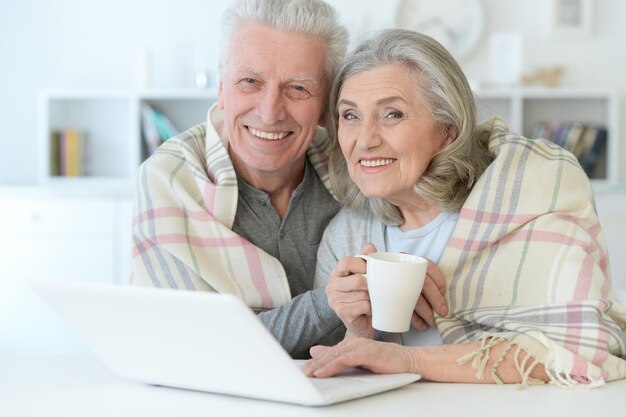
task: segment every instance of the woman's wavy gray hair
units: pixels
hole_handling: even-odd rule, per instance
[[[447,129],[454,127],[458,133],[456,139],[438,152],[414,188],[415,192],[424,198],[435,203],[441,210],[454,211],[461,208],[477,178],[482,174],[493,158],[488,150],[486,133],[477,131],[476,112],[474,96],[464,74],[455,60],[443,46],[427,35],[405,30],[390,29],[363,43],[347,58],[336,77],[331,91],[328,130],[333,142],[330,160],[331,179],[336,195],[341,203],[363,213],[368,211],[380,218],[387,224],[402,224],[404,220],[397,207],[384,199],[365,197],[351,179],[345,160],[340,149],[337,135],[338,119],[337,103],[345,81],[353,75],[391,64],[407,65],[418,74],[419,85],[415,87],[422,93],[435,120],[440,126]]]
[[[230,54],[234,35],[240,26],[246,24],[256,24],[267,25],[282,30],[302,33],[323,39],[327,42],[326,71],[329,85],[332,82],[345,56],[348,42],[348,33],[345,27],[339,23],[339,14],[333,7],[321,0],[235,0],[223,14],[221,24],[222,35],[219,67],[222,74]]]

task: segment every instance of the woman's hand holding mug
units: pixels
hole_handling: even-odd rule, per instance
[[[358,256],[352,257],[347,257],[340,260],[331,275],[326,291],[330,305],[343,322],[347,329],[346,338],[357,337],[374,338],[374,329],[372,325],[372,306],[365,273],[367,256]],[[445,298],[445,279],[437,266],[428,259],[425,277],[423,271],[423,266],[408,274],[415,277],[415,281],[420,285],[412,285],[413,298],[419,297],[416,302],[410,302],[414,305],[410,322],[417,330],[425,330],[428,326],[435,327],[433,311],[440,315],[444,316],[449,312]],[[379,313],[379,330],[394,331],[402,331],[409,324],[400,324],[399,321],[406,322],[410,318],[401,312],[397,318],[398,324],[385,324],[382,315],[386,314],[387,307],[378,307],[385,304],[378,301],[377,308],[383,313]],[[394,266],[395,255],[402,257],[400,254],[383,255],[382,267],[385,272],[399,266]],[[376,247],[370,243],[361,252],[366,255],[376,252]],[[390,297],[399,302],[404,296],[403,290]],[[419,259],[410,255],[404,255],[401,264],[408,260],[414,262]],[[388,277],[397,276],[400,272],[396,271]],[[408,285],[397,282],[392,286],[403,285]],[[395,308],[398,303],[394,301],[391,308]],[[381,260],[374,259],[377,264]],[[383,292],[387,290],[383,284]],[[394,281],[390,278],[389,285]],[[407,264],[400,267],[406,268]],[[379,253],[375,256],[380,258]],[[423,279],[423,289],[421,283]]]

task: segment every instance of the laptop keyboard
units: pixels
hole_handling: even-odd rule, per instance
[[[333,377],[329,378],[310,378],[313,384],[322,392],[329,391],[333,391],[338,389],[351,387],[351,386],[367,384],[373,382],[369,380],[364,378],[348,377]]]

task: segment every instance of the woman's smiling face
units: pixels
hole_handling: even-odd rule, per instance
[[[384,198],[399,207],[418,198],[413,189],[424,173],[437,152],[450,141],[445,128],[437,124],[420,89],[421,82],[419,73],[404,64],[399,63],[382,66],[350,76],[344,83],[338,101],[338,140],[352,179],[366,197]]]

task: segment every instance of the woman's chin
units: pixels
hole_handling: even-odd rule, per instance
[[[375,192],[370,192],[361,190],[362,194],[369,199],[376,198],[381,199],[385,199],[389,196],[388,195],[387,193]]]

